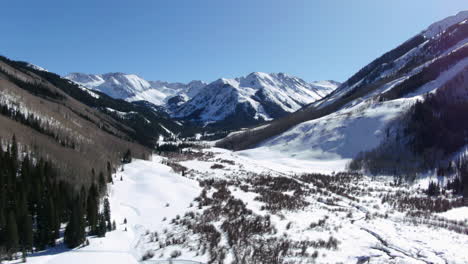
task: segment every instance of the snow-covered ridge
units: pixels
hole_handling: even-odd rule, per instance
[[[434,23],[427,28],[422,34],[427,38],[432,38],[441,33],[445,31],[449,27],[458,23],[465,23],[468,19],[468,10],[464,10],[466,11],[462,11],[457,14],[453,16],[448,17],[440,21]]]
[[[177,117],[190,117],[202,122],[209,122],[222,120],[229,116],[239,112],[239,106],[246,112],[251,114],[247,117],[259,120],[270,120],[278,117],[286,113],[290,113],[296,111],[304,106],[322,98],[335,89],[340,84],[333,81],[324,81],[308,83],[299,78],[282,73],[272,73],[254,72],[249,75],[232,79],[222,78],[215,81],[206,86],[200,93],[177,109],[173,115]]]
[[[468,35],[459,34],[465,31],[468,11],[464,11],[455,16],[443,20],[432,25],[425,31],[374,61],[365,67],[327,97],[312,104],[310,110],[328,108],[327,115],[288,127],[287,131],[257,143],[262,149],[268,149],[286,156],[323,159],[354,158],[359,152],[370,150],[378,146],[387,135],[387,128],[397,122],[417,100],[423,100],[423,94],[432,93],[457,78],[468,69],[467,58],[459,55],[468,47]],[[424,83],[413,82],[423,71],[428,77]],[[442,61],[447,61],[446,68],[439,68],[438,63]],[[440,33],[429,35],[436,31]]]
[[[74,73],[70,73],[64,77],[87,88],[100,91],[112,97],[129,101],[135,101],[144,100],[157,105],[164,105],[169,98],[181,94],[191,96],[195,95],[200,88],[204,87],[206,83],[199,81],[193,81],[187,84],[181,83],[171,83],[160,81],[148,81],[135,74],[117,73],[96,74]]]
[[[171,83],[160,81],[148,81],[134,74],[117,73],[95,74],[71,73],[65,77],[86,88],[103,92],[112,97],[132,101],[144,100],[157,105],[165,106],[174,117],[181,118],[189,118],[205,123],[216,122],[236,113],[239,109],[238,105],[249,113],[248,119],[261,120],[270,120],[283,114],[296,111],[302,107],[324,97],[338,86],[339,82],[331,81],[321,81],[309,83],[299,78],[283,73],[270,73],[254,72],[246,76],[231,79],[221,78],[209,84],[199,81],[193,81],[186,84],[182,83]],[[194,117],[194,112],[199,112],[198,116]]]
[[[48,72],[48,70],[44,68],[34,64],[28,63],[27,62],[27,66],[32,68],[36,70]]]

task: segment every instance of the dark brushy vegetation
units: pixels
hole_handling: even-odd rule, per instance
[[[306,240],[295,240],[290,238],[285,234],[279,233],[271,220],[271,214],[260,215],[248,208],[245,202],[235,197],[230,191],[230,187],[242,189],[260,194],[260,201],[268,205],[264,208],[272,213],[277,213],[281,210],[295,210],[303,208],[305,202],[299,197],[292,197],[286,202],[280,201],[283,192],[297,191],[299,196],[303,195],[301,184],[296,180],[285,177],[270,177],[266,175],[255,175],[255,179],[244,182],[237,180],[221,180],[209,179],[200,181],[200,186],[204,188],[201,193],[196,199],[198,211],[189,211],[183,216],[178,216],[171,221],[174,226],[175,230],[183,230],[183,232],[148,233],[150,243],[158,242],[158,247],[147,254],[153,255],[159,250],[163,250],[167,247],[174,245],[180,245],[199,255],[209,255],[208,263],[227,263],[226,256],[232,254],[234,263],[271,263],[276,264],[287,263],[287,258],[296,257],[314,259],[318,256],[317,249],[324,248],[336,251],[340,242],[332,236],[328,239]],[[270,199],[262,201],[267,195]]]

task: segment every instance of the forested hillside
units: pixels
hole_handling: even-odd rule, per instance
[[[132,157],[146,159],[160,137],[174,137],[174,132],[181,131],[181,125],[172,122],[165,113],[147,104],[131,103],[111,98],[103,94],[90,91],[52,73],[33,68],[27,63],[12,61],[0,56],[0,259],[19,257],[16,253],[22,251],[24,256],[29,252],[41,250],[54,245],[59,237],[63,235],[65,244],[69,247],[75,247],[85,242],[86,236],[91,235],[103,236],[107,230],[112,229],[109,204],[106,198],[106,185],[112,181],[111,176],[122,163],[131,161]]]
[[[10,141],[3,140],[0,149],[0,261],[4,258],[17,258],[16,252],[23,252],[22,257],[24,261],[27,253],[42,250],[48,247],[56,245],[56,240],[60,237],[61,225],[66,223],[64,238],[66,245],[70,247],[75,247],[85,242],[86,235],[93,235],[104,236],[107,231],[112,229],[109,204],[105,196],[107,183],[112,181],[112,168],[109,163],[106,171],[97,173],[93,170],[83,173],[80,177],[87,177],[91,183],[89,187],[85,185],[77,186],[67,180],[67,173],[58,169],[55,161],[37,157],[32,153],[23,153],[14,135]],[[103,203],[103,210],[99,209]]]

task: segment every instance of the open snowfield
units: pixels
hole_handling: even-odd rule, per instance
[[[223,223],[229,220],[229,214],[221,213],[211,220],[203,218],[207,211],[217,205],[202,205],[202,201],[193,201],[203,190],[207,190],[207,197],[214,199],[221,190],[214,185],[210,188],[203,187],[198,183],[208,179],[227,180],[227,194],[241,201],[254,217],[261,219],[268,217],[272,230],[262,235],[254,235],[249,238],[260,242],[270,238],[273,245],[277,239],[285,239],[290,245],[292,254],[282,260],[294,263],[364,263],[359,261],[367,260],[371,263],[468,263],[468,236],[437,225],[447,220],[456,220],[447,226],[466,227],[468,219],[468,207],[456,208],[443,213],[431,214],[424,216],[410,216],[403,210],[395,209],[390,201],[382,202],[382,194],[413,193],[420,192],[417,186],[393,186],[390,180],[383,178],[348,178],[344,182],[332,181],[324,185],[313,177],[300,179],[299,174],[316,172],[329,174],[342,170],[348,160],[342,159],[329,161],[298,159],[267,149],[256,149],[237,153],[217,148],[196,149],[192,154],[167,157],[154,155],[150,161],[135,160],[114,175],[114,184],[110,186],[110,197],[112,217],[117,223],[117,230],[107,233],[105,238],[90,238],[90,245],[70,251],[61,246],[28,257],[28,263],[39,264],[111,263],[116,264],[131,264],[141,262],[143,256],[150,251],[152,257],[146,263],[162,263],[178,251],[176,260],[188,260],[205,263],[210,260],[209,250],[202,254],[203,233],[194,232],[200,218],[210,222],[221,235],[217,247],[220,252],[225,251],[224,263],[235,261],[234,253],[229,249],[228,236],[223,230]],[[280,206],[278,210],[265,209],[265,206],[278,206],[274,202],[262,201],[263,187],[256,185],[255,180],[266,175],[273,180],[284,179],[299,182],[304,194],[298,194],[294,189],[282,191],[286,199],[293,198],[302,203],[302,207],[294,207],[296,200],[292,200],[291,208]],[[187,168],[184,176],[168,165],[168,161],[175,162]],[[307,241],[311,244],[302,249],[295,246]],[[188,228],[183,221],[192,221]],[[229,206],[221,200],[220,206]],[[189,217],[187,211],[195,214]],[[191,263],[182,261],[173,263]]]

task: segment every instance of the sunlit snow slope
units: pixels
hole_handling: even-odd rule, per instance
[[[400,117],[418,100],[424,100],[423,96],[428,93],[432,93],[450,82],[455,83],[458,79],[461,86],[468,71],[468,10],[436,23],[412,39],[374,61],[353,76],[328,96],[312,104],[307,110],[310,116],[317,116],[322,112],[326,114],[294,126],[282,133],[263,141],[256,145],[271,150],[297,157],[326,159],[333,158],[351,158],[361,151],[365,151],[376,147],[387,134],[386,130],[390,123]],[[253,131],[254,137],[256,132],[269,129],[268,125]],[[251,134],[245,136],[252,138]]]

